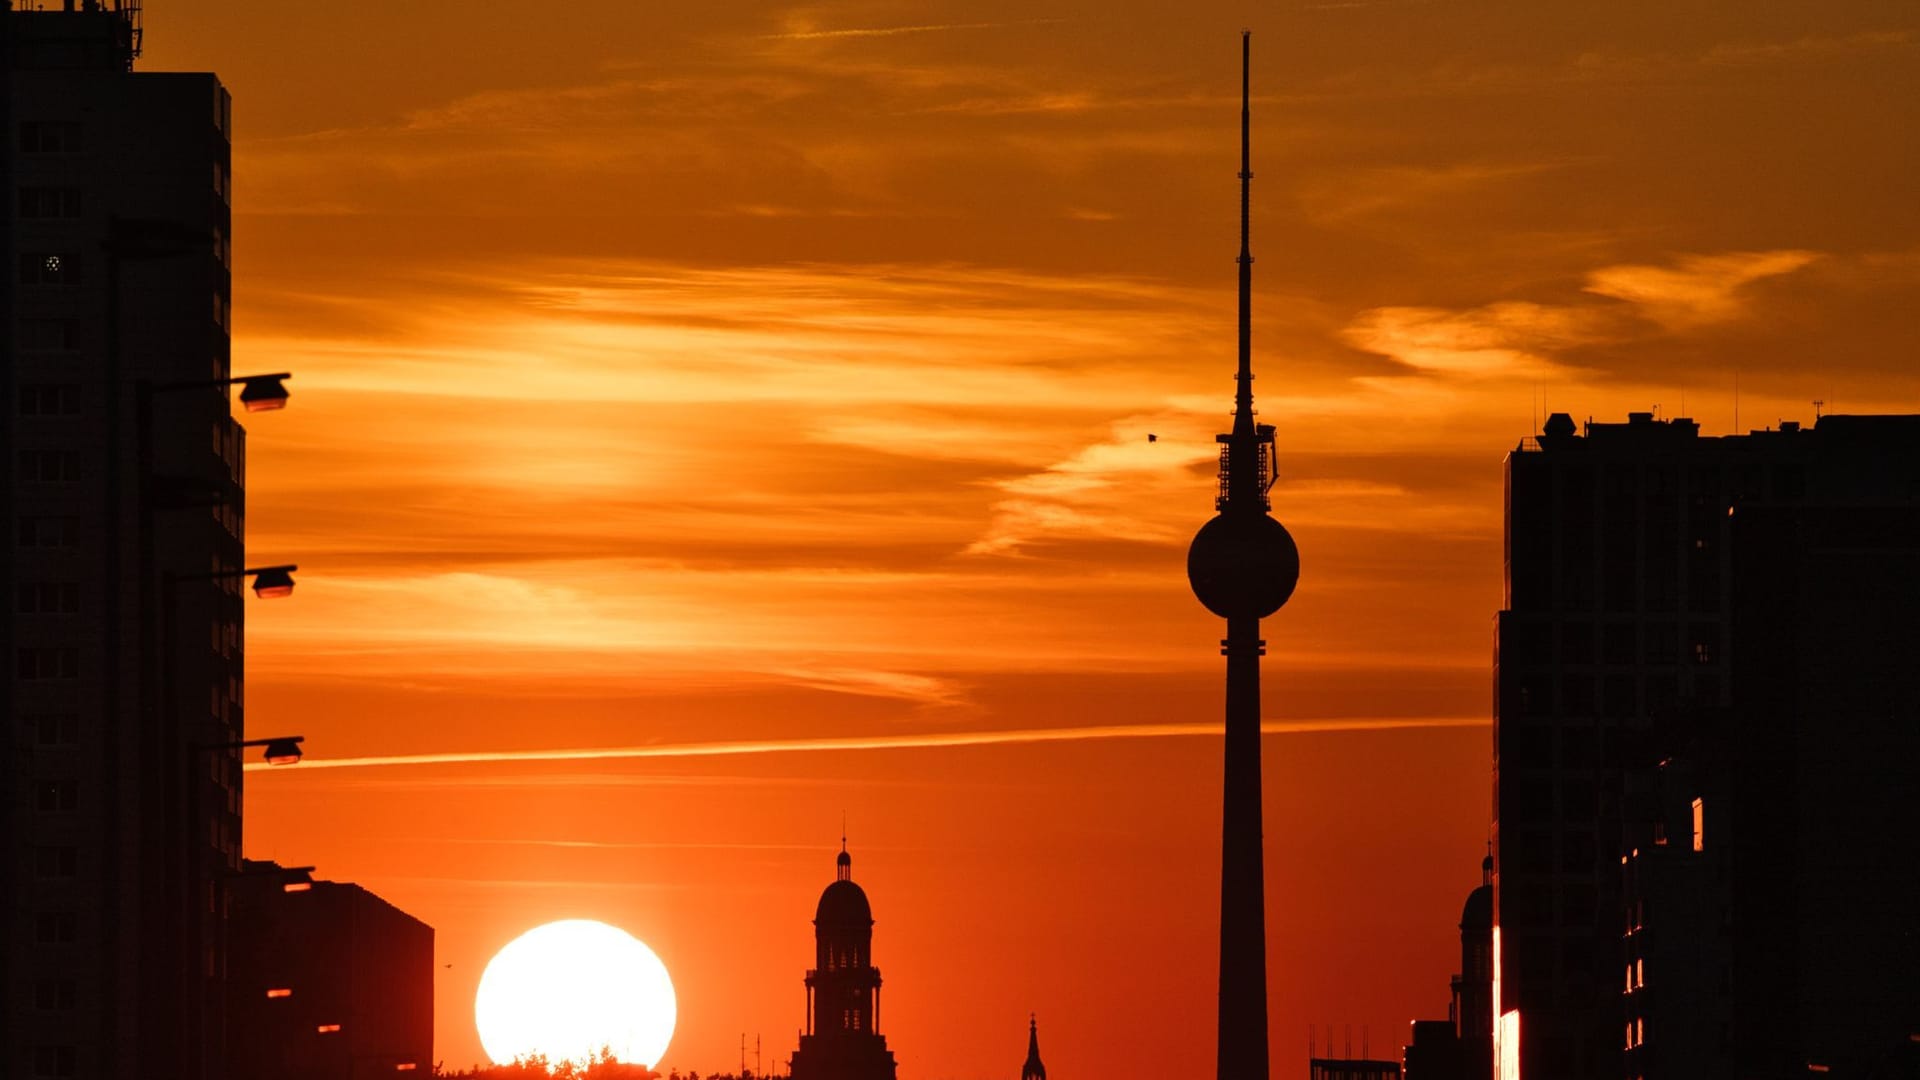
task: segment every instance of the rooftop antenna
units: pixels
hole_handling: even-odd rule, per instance
[[[1816,423],[1821,418],[1822,414],[1821,409],[1825,403],[1824,399],[1814,399],[1812,403],[1815,409],[1816,415]]]

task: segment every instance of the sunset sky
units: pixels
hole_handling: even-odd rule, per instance
[[[293,407],[250,422],[250,558],[302,566],[297,595],[249,609],[249,733],[306,735],[310,763],[248,778],[246,851],[363,884],[438,930],[438,1054],[451,1066],[481,1060],[470,1003],[487,957],[521,931],[557,918],[602,918],[652,944],[678,983],[682,1023],[663,1065],[708,1072],[737,1067],[741,1033],[783,1062],[802,1023],[813,909],[847,817],[855,875],[874,900],[884,1026],[906,1080],[989,1080],[1016,1075],[1031,1010],[1056,1075],[1133,1080],[1212,1069],[1223,629],[1186,588],[1185,543],[1211,513],[1215,444],[1232,402],[1239,29],[1253,28],[1255,348],[1261,418],[1277,426],[1282,478],[1272,501],[1303,551],[1299,593],[1266,628],[1266,795],[1272,1035],[1276,1076],[1302,1071],[1309,1024],[1332,1024],[1394,1058],[1414,1017],[1445,1017],[1461,902],[1477,882],[1489,811],[1490,620],[1501,604],[1501,459],[1550,409],[1608,421],[1649,408],[1720,433],[1745,429],[1830,411],[1920,411],[1919,16],[1911,3],[1128,2],[550,2],[149,0],[143,70],[215,70],[235,95],[235,372],[292,370]],[[454,759],[320,768],[329,759]]]

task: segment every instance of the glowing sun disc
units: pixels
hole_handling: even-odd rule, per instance
[[[482,1045],[496,1065],[539,1054],[555,1065],[567,1061],[584,1064],[605,1048],[619,1061],[653,1067],[663,1057],[676,1025],[678,1003],[665,965],[648,946],[621,929],[593,920],[564,920],[534,928],[504,946],[486,966],[475,997],[475,1018]]]

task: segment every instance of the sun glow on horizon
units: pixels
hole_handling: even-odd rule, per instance
[[[567,1060],[584,1066],[603,1050],[619,1061],[654,1067],[664,1055],[677,1023],[677,1000],[666,966],[648,946],[621,929],[597,921],[577,919],[554,922],[532,929],[504,946],[488,964],[475,996],[475,1018],[482,1045],[495,1064],[507,1064],[539,1055],[553,1066]]]

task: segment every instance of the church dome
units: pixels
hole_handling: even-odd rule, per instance
[[[1492,927],[1492,890],[1490,886],[1483,885],[1475,889],[1469,896],[1463,908],[1460,924],[1461,930],[1474,930],[1490,932]]]
[[[824,890],[817,906],[815,924],[844,926],[853,925],[870,925],[873,921],[869,901],[863,889],[852,881],[843,879],[833,882]]]
[[[1491,875],[1492,860],[1490,854],[1482,862],[1483,883],[1470,894],[1463,908],[1460,923],[1460,930],[1491,933],[1493,923]]]

